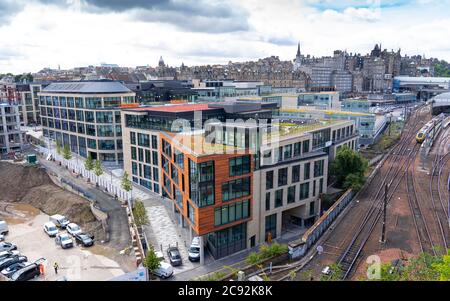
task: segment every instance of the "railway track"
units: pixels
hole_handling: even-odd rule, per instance
[[[387,203],[391,200],[397,188],[401,182],[412,161],[410,158],[415,157],[418,151],[418,146],[414,139],[415,135],[420,128],[419,117],[420,110],[417,110],[408,122],[408,127],[397,145],[388,154],[388,158],[384,164],[387,164],[388,170],[385,176],[380,179],[381,183],[377,186],[369,185],[369,187],[375,187],[376,190],[371,193],[370,199],[373,200],[362,221],[359,228],[345,250],[341,255],[338,264],[342,271],[342,279],[346,279],[350,276],[365,245],[382,215],[383,201],[382,192],[385,185],[388,185],[387,194]]]
[[[431,198],[432,210],[436,218],[435,219],[439,229],[440,235],[442,239],[442,245],[444,253],[448,246],[449,230],[447,212],[448,212],[448,208],[445,204],[444,198],[442,194],[441,185],[442,179],[445,178],[445,168],[447,164],[450,159],[450,153],[447,153],[441,156],[440,150],[439,146],[432,166],[432,171],[430,174],[430,180],[429,189]],[[450,136],[449,138],[444,139],[440,145],[440,146],[444,145],[449,142]]]
[[[419,241],[419,244],[422,252],[426,252],[430,254],[436,255],[436,250],[431,236],[428,227],[426,219],[425,219],[416,188],[414,176],[415,172],[414,160],[411,160],[411,163],[407,170],[406,189],[408,197],[407,197],[410,208],[412,213],[413,221]]]

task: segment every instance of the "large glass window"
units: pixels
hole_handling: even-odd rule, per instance
[[[115,150],[115,141],[113,140],[99,140],[99,149],[102,150]]]
[[[97,136],[102,137],[114,137],[114,129],[112,125],[98,125],[97,128]]]
[[[163,153],[167,155],[167,156],[171,158],[172,156],[172,149],[170,143],[169,143],[165,140],[163,139],[162,141]]]
[[[292,145],[287,145],[283,147],[284,153],[284,160],[290,159],[292,156]]]
[[[268,211],[270,210],[271,204],[271,193],[269,192],[267,192],[265,198],[265,210]]]
[[[267,242],[268,237],[274,238],[276,237],[277,221],[277,214],[272,214],[274,215],[267,216],[265,219],[265,239]]]
[[[89,139],[87,139],[88,148],[95,149],[97,149],[97,145],[96,140],[92,139],[87,138]]]
[[[113,113],[111,112],[96,112],[96,117],[97,123],[113,123]]]
[[[250,171],[250,157],[248,154],[247,156],[237,157],[229,159],[229,175],[232,176],[237,176],[249,173]]]
[[[97,97],[86,97],[85,101],[86,103],[86,108],[93,109],[100,108],[102,107],[102,103],[101,98]]]
[[[229,201],[238,198],[245,197],[249,195],[250,195],[250,177],[239,179],[238,179],[231,181],[222,184],[222,200],[225,201]]]
[[[193,160],[189,160],[189,166],[190,198],[198,205],[196,206],[202,207],[214,204],[214,162],[210,161],[196,164]]]
[[[301,142],[298,142],[294,144],[294,151],[293,153],[294,157],[299,156],[301,153]]]
[[[215,208],[214,221],[215,226],[219,226],[223,225],[248,218],[250,215],[250,210],[249,200],[243,201],[228,205],[225,205],[221,207]]]
[[[310,146],[308,145],[310,144],[309,141],[310,140],[307,140],[303,141],[303,153],[308,153],[309,151]]]
[[[130,143],[134,145],[136,145],[136,133],[134,132],[130,132]]]

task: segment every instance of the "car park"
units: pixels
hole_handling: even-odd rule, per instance
[[[84,247],[89,247],[94,245],[94,236],[83,233],[78,233],[80,234],[75,234],[74,237],[77,244],[81,244]]]
[[[0,261],[0,271],[8,267],[13,264],[18,263],[25,262],[28,260],[26,256],[20,255],[15,255],[17,256],[12,256],[4,259]]]
[[[181,255],[177,247],[171,247],[167,249],[167,254],[169,258],[170,264],[173,266],[178,266],[182,265],[182,260]]]
[[[25,281],[33,279],[41,275],[40,269],[40,265],[36,263],[32,263],[15,272],[11,277],[11,281]]]
[[[55,224],[52,222],[48,222],[44,224],[44,232],[50,237],[55,237],[57,235],[59,231]]]
[[[81,228],[76,224],[74,223],[69,223],[66,227],[67,232],[71,235],[73,236],[77,234],[81,234],[82,232]]]
[[[31,264],[27,262],[20,262],[12,264],[6,268],[2,270],[1,269],[1,274],[5,277],[9,278],[17,271],[23,268],[29,264]]]
[[[17,255],[19,255],[19,251],[15,250],[11,251],[4,251],[0,252],[0,260],[4,259],[5,258]]]
[[[10,251],[17,250],[17,246],[15,244],[7,242],[1,242],[0,245],[0,252],[5,251]]]
[[[0,233],[1,235],[5,235],[8,234],[9,230],[8,225],[5,221],[0,221]]]
[[[73,247],[73,241],[68,234],[64,233],[59,233],[58,235],[57,233],[55,240],[56,244],[61,246],[64,250],[65,249]]]
[[[57,214],[50,216],[49,219],[52,222],[58,227],[62,229],[65,229],[66,227],[70,222],[65,216]]]
[[[160,265],[159,267],[154,273],[154,275],[163,279],[165,279],[169,278],[173,275],[174,271],[172,266],[169,264],[163,261],[159,263],[161,264]]]

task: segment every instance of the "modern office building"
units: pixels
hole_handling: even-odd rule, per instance
[[[180,226],[187,229],[192,236],[199,236],[214,258],[220,258],[265,242],[269,235],[273,238],[279,237],[292,226],[303,228],[312,224],[320,213],[319,195],[326,191],[329,158],[334,156],[338,147],[345,145],[356,149],[356,131],[353,121],[320,121],[276,123],[272,116],[272,111],[276,104],[250,102],[226,102],[224,103],[172,105],[156,107],[144,107],[124,109],[122,113],[124,148],[124,168],[132,177],[134,182],[173,201],[173,210]]]
[[[288,95],[281,95],[282,99],[282,103],[281,107],[284,109],[294,109],[305,106],[309,107],[313,109],[324,110],[340,110],[341,106],[340,100],[340,96],[339,92],[332,92],[306,92]]]
[[[143,104],[147,104],[159,102],[183,101],[188,102],[193,101],[196,97],[196,92],[191,89],[193,87],[191,83],[187,81],[167,80],[154,80],[152,81],[126,84],[127,87],[136,93],[136,99],[138,103]]]
[[[370,111],[370,107],[372,106],[372,102],[366,99],[343,99],[341,103],[341,110],[343,111],[354,112],[365,113],[369,113]]]
[[[64,145],[69,145],[72,152],[84,157],[90,155],[93,159],[102,161],[106,163],[114,163],[121,164],[123,160],[121,116],[120,109],[124,107],[135,105],[135,93],[119,82],[111,81],[78,81],[76,82],[55,82],[46,87],[39,93],[41,123],[44,136],[57,141]]]
[[[0,103],[0,154],[5,154],[9,153],[13,151],[17,151],[21,150],[24,142],[24,135],[20,129],[20,118],[19,109],[17,105],[6,103]]]

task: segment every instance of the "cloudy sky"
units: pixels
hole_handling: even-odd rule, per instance
[[[96,65],[103,63],[115,63],[121,66],[156,65],[160,56],[171,66],[208,64],[252,60],[272,55],[276,55],[285,60],[292,60],[295,55],[297,42],[301,41],[302,53],[318,56],[330,55],[335,48],[365,54],[377,43],[382,43],[383,48],[394,49],[401,48],[403,54],[420,54],[450,60],[450,0],[270,0],[52,0],[0,0],[0,73],[36,72],[45,67],[66,69],[79,66]]]

